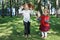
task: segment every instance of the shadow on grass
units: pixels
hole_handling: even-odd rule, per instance
[[[11,22],[13,22],[15,19],[17,22],[18,18],[22,19],[19,17],[15,17],[17,16],[11,17],[7,16],[4,18],[0,17],[0,24]]]
[[[60,36],[60,18],[52,17],[51,16],[50,23],[51,27],[50,25],[51,29],[52,30],[55,32],[50,33],[58,36]]]

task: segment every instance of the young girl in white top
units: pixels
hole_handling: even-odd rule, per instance
[[[25,4],[23,5],[25,6],[21,6],[19,10],[19,13],[22,13],[23,17],[24,27],[24,34],[27,38],[30,34],[30,16],[32,12],[33,11],[29,10],[29,7],[27,3]],[[25,8],[24,9],[24,10],[21,9]]]

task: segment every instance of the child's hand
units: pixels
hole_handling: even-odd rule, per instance
[[[37,10],[36,12],[36,18],[37,20],[40,16],[40,14]]]
[[[22,9],[25,7],[21,6]]]
[[[42,16],[41,15],[39,11],[36,12],[37,16],[38,17]]]
[[[38,18],[36,19],[40,21],[41,19],[42,18]]]
[[[49,23],[49,20],[45,20],[46,23]]]

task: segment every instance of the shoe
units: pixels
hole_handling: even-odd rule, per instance
[[[23,37],[27,38],[28,36],[27,35],[23,35]]]
[[[31,37],[31,35],[28,35],[28,37]]]

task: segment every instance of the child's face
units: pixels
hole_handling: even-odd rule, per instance
[[[46,9],[44,12],[44,15],[48,15],[48,11]]]
[[[25,4],[24,9],[27,10],[29,9],[28,4]]]

